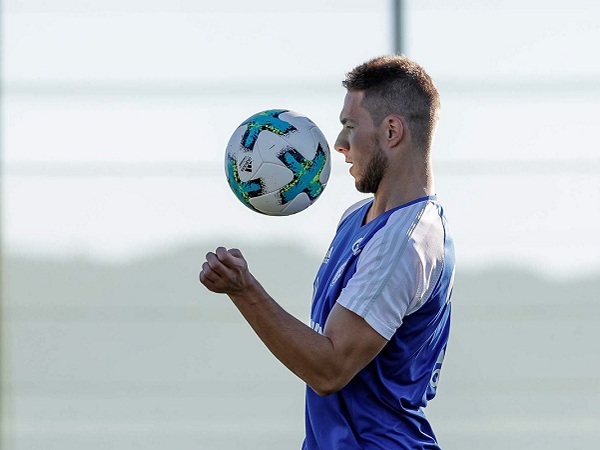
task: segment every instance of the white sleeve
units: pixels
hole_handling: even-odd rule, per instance
[[[444,236],[443,226],[435,204],[428,203],[424,205],[413,205],[414,209],[409,216],[407,221],[406,211],[396,212],[388,219],[388,223],[377,232],[364,247],[358,258],[356,271],[342,291],[337,301],[342,306],[361,316],[376,331],[385,338],[389,340],[401,325],[405,316],[418,310],[427,299],[437,283],[441,272],[443,260]]]

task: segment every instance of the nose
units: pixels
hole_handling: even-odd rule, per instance
[[[343,137],[341,133],[339,134],[337,138],[334,145],[334,149],[340,153],[344,153],[349,151],[349,144],[347,140]]]

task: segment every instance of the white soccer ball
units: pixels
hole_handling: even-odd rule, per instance
[[[236,196],[244,205],[259,213],[276,216],[286,216],[302,211],[316,201],[326,186],[330,173],[330,150],[324,135],[312,121],[304,115],[289,110],[275,109],[260,112],[248,118],[234,132],[228,144],[225,159],[225,170],[229,185]]]

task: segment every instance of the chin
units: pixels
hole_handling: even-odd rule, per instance
[[[368,189],[365,189],[365,187],[363,183],[361,183],[361,180],[355,180],[355,187],[358,192],[365,193],[370,193]]]

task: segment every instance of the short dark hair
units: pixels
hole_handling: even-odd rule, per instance
[[[364,91],[365,95],[362,104],[369,112],[375,124],[379,125],[384,118],[392,114],[398,115],[406,120],[414,145],[425,151],[429,151],[431,146],[440,108],[440,100],[438,91],[431,78],[420,65],[403,56],[392,55],[376,57],[356,67],[348,73],[342,84],[348,91]]]

